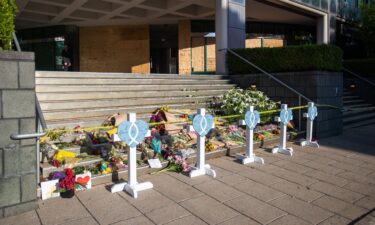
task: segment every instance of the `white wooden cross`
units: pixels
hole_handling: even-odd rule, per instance
[[[259,113],[258,111],[254,111],[254,106],[250,106],[247,110],[245,117],[245,120],[240,120],[240,125],[246,125],[246,153],[245,155],[241,154],[236,154],[236,158],[242,162],[242,164],[246,164],[256,162],[262,164],[264,164],[264,159],[260,157],[255,156],[253,152],[253,139],[254,129],[256,126],[260,121]]]
[[[315,106],[313,102],[309,102],[308,105],[308,112],[303,114],[303,116],[307,118],[306,137],[306,139],[303,139],[300,141],[300,145],[303,146],[307,146],[315,148],[319,148],[319,143],[318,145],[317,141],[312,141],[313,129],[313,123],[315,119],[318,115],[317,107]]]
[[[206,114],[204,108],[201,109],[198,109],[197,114],[194,118],[193,121],[193,125],[188,127],[190,128],[188,130],[189,132],[193,131],[197,133],[197,160],[196,167],[193,167],[189,175],[191,177],[195,177],[204,175],[208,175],[216,178],[216,174],[215,170],[211,169],[210,165],[206,164],[205,163],[205,136],[214,126],[213,118],[210,114]]]
[[[137,183],[137,173],[136,150],[136,146],[143,141],[148,132],[148,124],[142,120],[136,121],[136,113],[128,113],[128,118],[127,122],[123,122],[118,129],[118,134],[122,141],[126,142],[128,146],[128,182],[121,183],[113,185],[111,189],[111,193],[122,191],[124,190],[136,199],[138,196],[138,192],[148,189],[154,188],[152,182]]]
[[[287,125],[293,118],[292,111],[287,109],[287,104],[282,104],[281,107],[281,111],[279,117],[275,117],[275,121],[278,122],[279,122],[281,131],[280,136],[280,141],[279,146],[273,148],[272,151],[273,154],[279,153],[284,154],[291,156],[293,155],[293,149],[291,148],[287,148],[286,145]]]

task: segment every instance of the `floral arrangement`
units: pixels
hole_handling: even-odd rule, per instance
[[[65,177],[59,180],[59,192],[65,192],[69,190],[74,190],[76,184],[74,174],[72,170],[73,169],[67,168],[65,171]]]
[[[168,112],[169,111],[169,107],[166,105],[164,106],[163,106],[159,109],[162,111]]]
[[[165,172],[188,173],[190,172],[191,168],[192,167],[188,164],[187,160],[182,157],[178,155],[173,155],[175,156],[171,156],[168,158],[169,162],[166,168],[151,174],[156,174]]]
[[[211,142],[207,142],[205,146],[205,150],[206,152],[210,152],[215,150],[215,147],[213,143]]]
[[[248,106],[253,105],[257,111],[265,111],[275,109],[277,108],[277,103],[269,99],[263,92],[253,89],[249,89],[233,88],[221,96],[220,97],[221,105],[221,109],[224,115],[244,114]]]
[[[112,173],[112,168],[113,168],[111,163],[109,162],[103,162],[100,167],[101,173],[105,175],[106,174]]]
[[[255,141],[264,141],[265,137],[263,134],[259,133],[255,133],[254,138]]]

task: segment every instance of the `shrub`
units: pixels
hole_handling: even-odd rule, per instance
[[[14,21],[17,8],[14,0],[0,0],[0,50],[11,50],[12,48],[12,31],[13,33],[15,28],[14,25]]]
[[[293,72],[317,70],[322,71],[340,71],[342,67],[342,57],[343,53],[341,49],[332,45],[305,45],[303,46],[289,46],[277,48],[266,48],[244,49],[234,49],[234,51],[268,72]],[[243,74],[260,73],[260,72],[240,59],[229,52],[227,54],[229,70],[231,74]]]
[[[362,4],[360,8],[361,10],[360,16],[361,18],[360,24],[361,23],[360,29],[362,38],[366,46],[366,48],[367,56],[371,57],[375,57],[375,2],[373,1],[367,4]]]
[[[344,67],[351,71],[356,73],[362,76],[369,77],[375,77],[375,58],[372,58],[368,59],[363,59],[349,60],[345,60],[344,63]]]
[[[269,99],[263,92],[256,90],[245,89],[237,88],[233,88],[221,96],[220,97],[221,105],[221,109],[224,115],[230,115],[243,114],[246,112],[246,108],[250,106],[254,106],[255,110],[262,111],[272,110],[277,108],[277,103]]]

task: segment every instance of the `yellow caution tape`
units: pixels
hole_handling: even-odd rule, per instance
[[[114,126],[97,126],[95,127],[82,128],[74,129],[63,129],[51,130],[47,130],[47,134],[40,139],[40,142],[44,142],[48,136],[52,133],[69,133],[83,131],[104,130],[110,130],[106,132],[111,135],[117,133],[117,128]],[[179,123],[191,124],[192,122],[188,119],[182,119],[184,120],[180,120],[171,122],[153,122],[147,123],[150,125],[148,126],[153,126],[165,124],[181,124]],[[218,119],[223,119],[238,118],[244,116],[241,114],[235,114],[237,115],[220,116],[214,117],[215,121],[215,125],[220,124],[222,123],[216,120]],[[278,109],[273,110],[263,111],[258,114],[262,115],[265,115],[279,112],[282,110]],[[335,106],[329,105],[320,105],[318,104],[315,106],[320,107],[337,109],[341,109],[340,108]],[[308,108],[307,104],[303,106],[298,106],[287,109],[294,110]]]

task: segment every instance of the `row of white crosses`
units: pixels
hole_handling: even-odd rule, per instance
[[[111,189],[112,193],[124,190],[136,199],[138,196],[138,192],[153,188],[153,184],[149,182],[137,183],[136,166],[136,146],[143,141],[149,130],[148,124],[142,120],[136,121],[136,113],[128,113],[128,121],[121,123],[118,129],[118,137],[128,145],[128,182],[113,185]],[[214,128],[214,119],[211,114],[206,114],[205,109],[198,109],[197,114],[193,120],[193,125],[189,127],[189,131],[195,131],[198,137],[197,142],[197,160],[196,167],[194,167],[189,174],[191,178],[204,175],[216,177],[216,172],[207,164],[205,164],[205,138],[209,131]],[[254,106],[250,106],[245,115],[245,119],[239,123],[246,126],[246,151],[245,155],[237,155],[236,158],[240,160],[242,164],[246,164],[255,162],[264,164],[263,158],[255,156],[253,152],[253,139],[254,129],[260,121],[259,112],[254,110]],[[282,104],[279,117],[275,117],[275,121],[279,122],[281,131],[280,140],[280,144],[272,150],[272,153],[279,153],[286,154],[291,156],[294,149],[286,147],[286,131],[287,125],[293,118],[292,111],[288,109],[286,104]],[[307,136],[305,141],[301,142],[302,146],[320,147],[317,143],[312,141],[312,128],[314,119],[317,117],[317,110],[313,103],[309,103],[308,113],[303,115],[308,118],[307,123]]]

